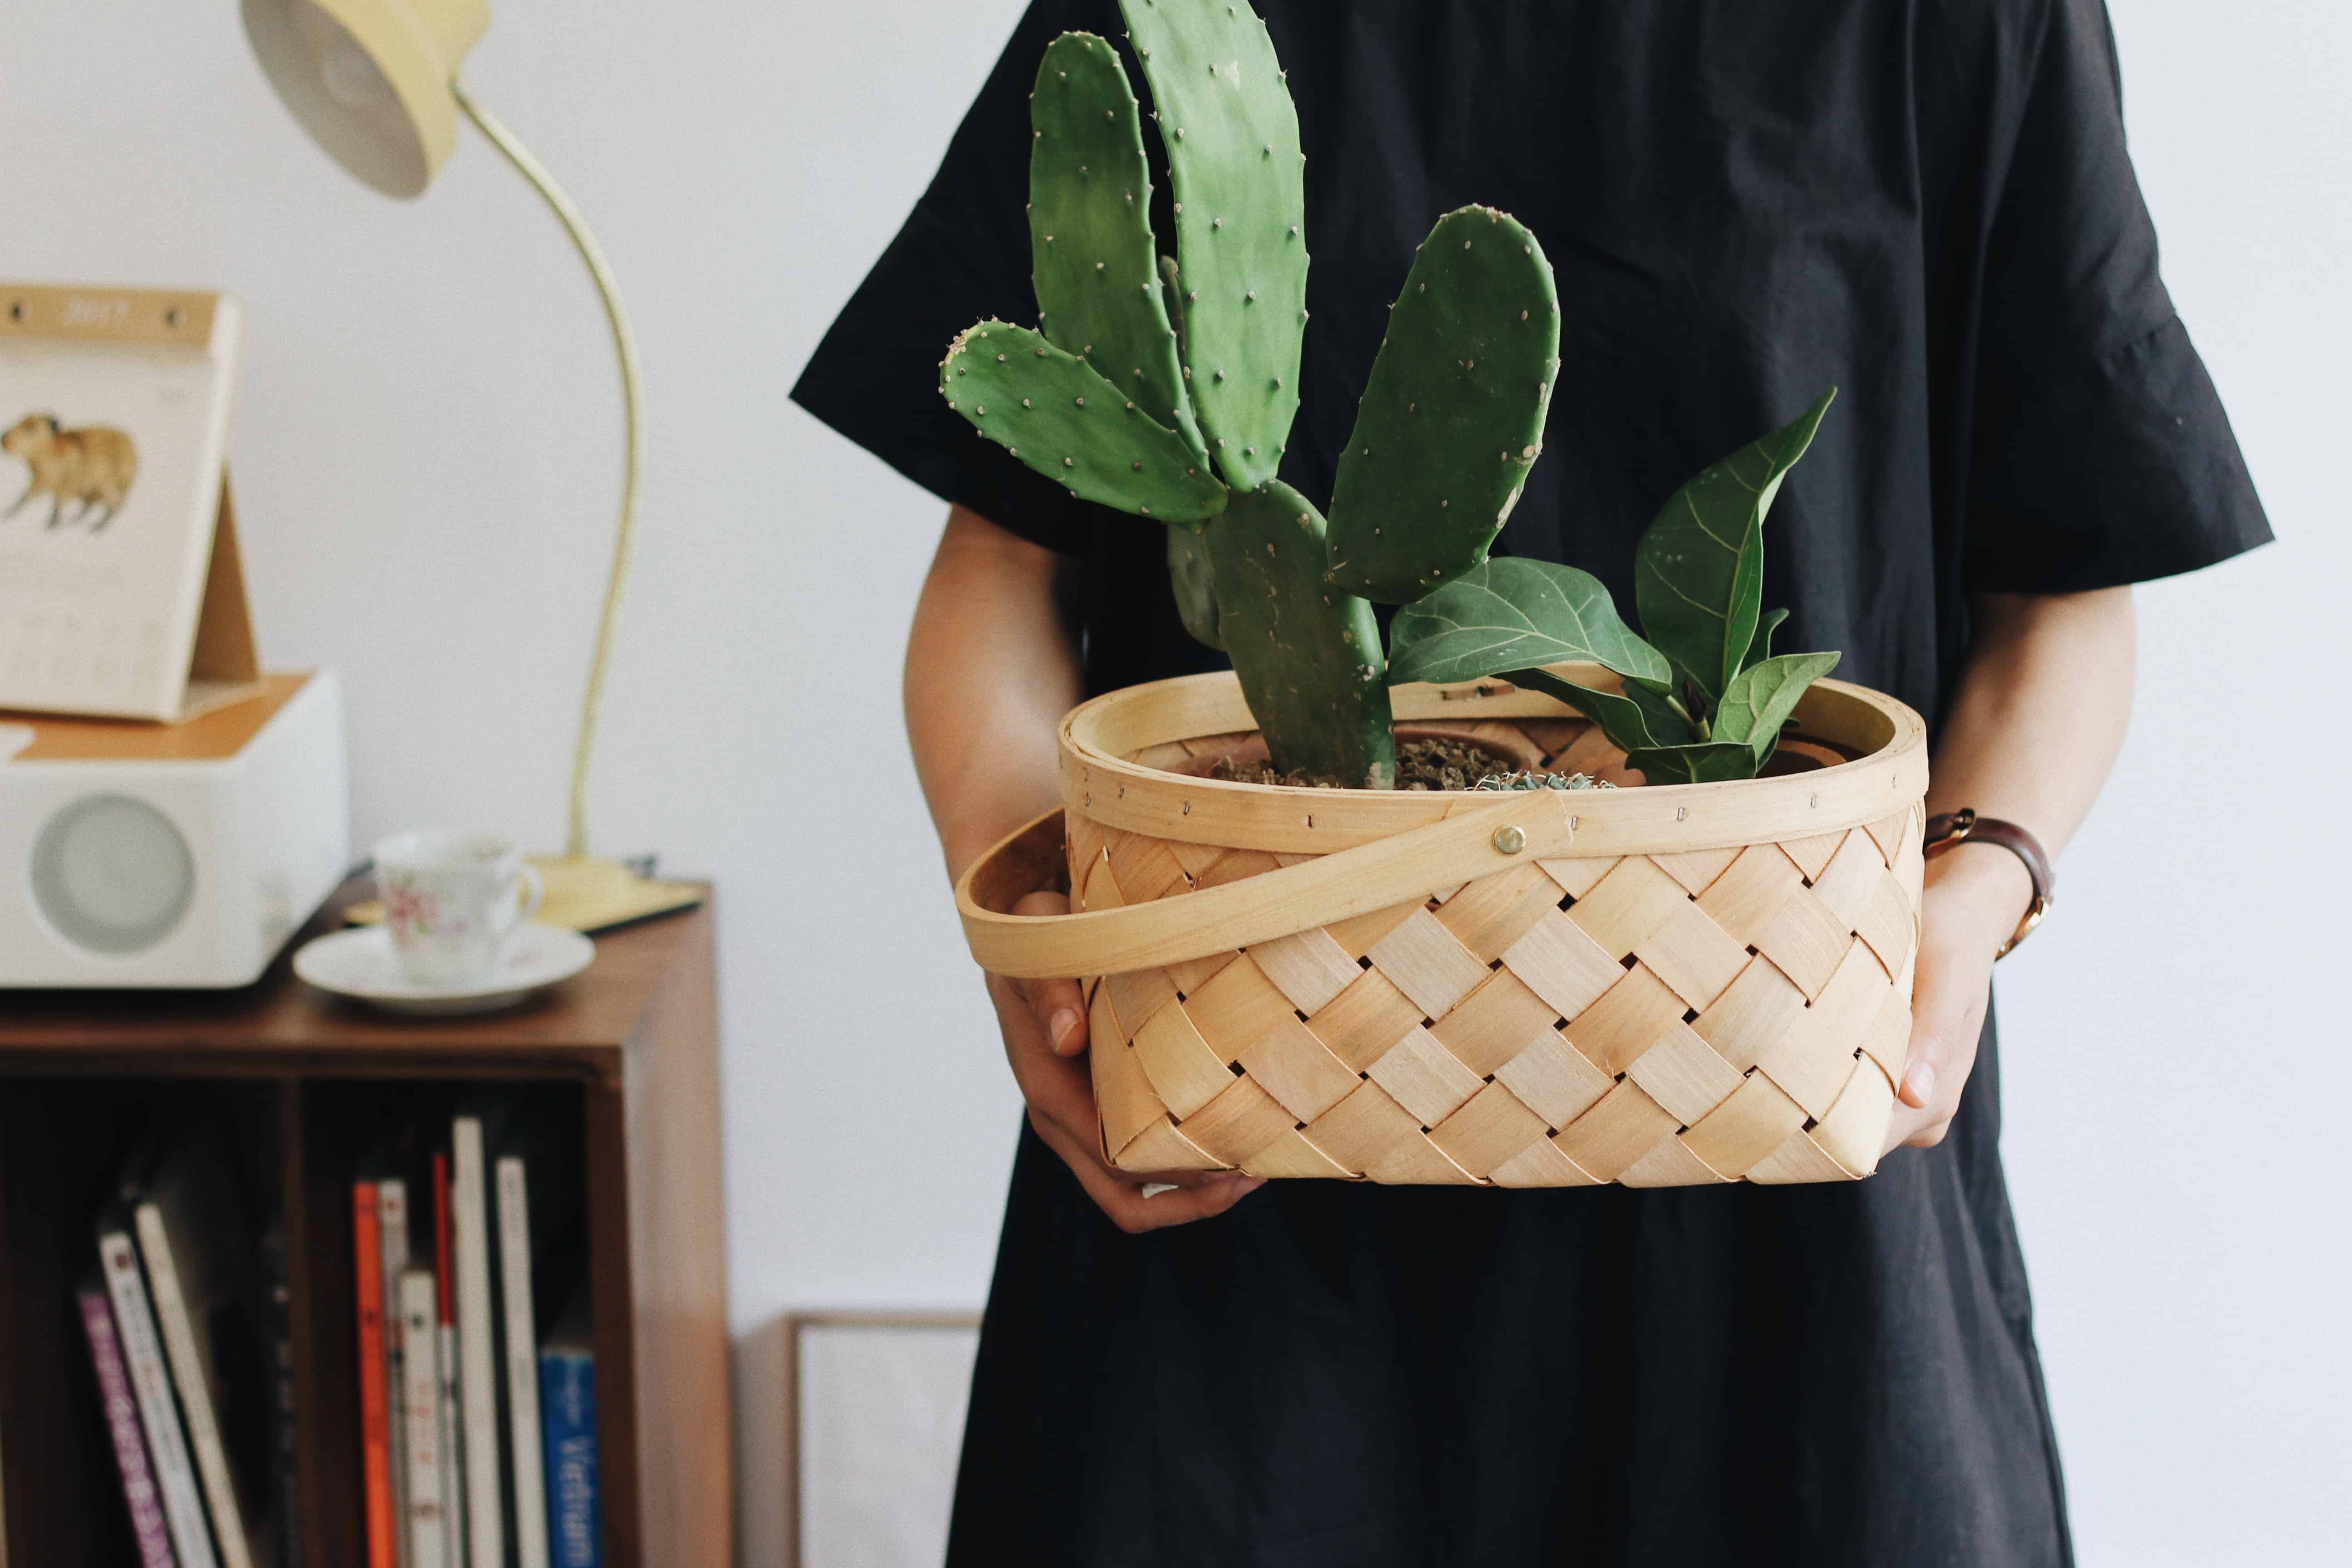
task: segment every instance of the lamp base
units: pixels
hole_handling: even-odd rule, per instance
[[[530,863],[541,873],[546,893],[535,920],[588,934],[697,907],[705,899],[705,888],[694,883],[656,880],[645,874],[653,858],[626,862],[585,856],[532,857]],[[383,914],[381,901],[371,900],[349,906],[344,912],[345,922],[353,926],[381,923]]]
[[[530,864],[541,874],[546,897],[535,919],[588,934],[696,906],[703,901],[706,889],[695,883],[656,880],[643,873],[651,869],[652,858],[635,863],[585,856],[531,858]]]

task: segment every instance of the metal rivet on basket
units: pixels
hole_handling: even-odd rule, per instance
[[[1809,795],[1809,807],[1817,809],[1819,802],[1818,793]]]
[[[1679,822],[1686,819],[1687,812],[1685,807],[1677,807],[1675,820]]]
[[[1507,855],[1514,855],[1522,851],[1526,845],[1526,836],[1521,828],[1514,825],[1507,825],[1496,829],[1492,836],[1493,846],[1498,851]]]

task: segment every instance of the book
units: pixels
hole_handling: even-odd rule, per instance
[[[217,1568],[207,1522],[170,1383],[128,1216],[116,1214],[100,1222],[98,1247],[119,1341],[140,1417],[178,1568]]]
[[[141,1429],[138,1408],[113,1323],[112,1311],[104,1286],[93,1279],[77,1289],[77,1301],[91,1358],[142,1568],[176,1568],[162,1503]]]
[[[302,1558],[299,1506],[299,1435],[292,1331],[292,1302],[285,1233],[281,1226],[272,1226],[262,1240],[270,1384],[268,1463],[273,1480],[275,1512],[273,1522],[278,1553],[277,1568],[300,1568]]]
[[[455,1296],[459,1363],[460,1439],[463,1446],[468,1568],[506,1568],[506,1510],[503,1504],[497,1314],[493,1296],[491,1209],[486,1153],[485,1111],[453,1117],[451,1203],[456,1275]]]
[[[444,1532],[444,1469],[440,1449],[437,1291],[434,1274],[425,1268],[410,1268],[400,1277],[398,1292],[403,1331],[403,1431],[406,1444],[404,1504],[415,1568],[447,1568]]]
[[[155,1318],[220,1562],[227,1568],[255,1568],[240,1489],[224,1437],[215,1329],[216,1319],[236,1312],[245,1282],[239,1279],[240,1250],[250,1250],[242,1216],[230,1189],[226,1153],[207,1138],[191,1134],[172,1142],[147,1173],[132,1215]]]
[[[551,1568],[600,1568],[601,1552],[598,1478],[598,1447],[593,1357],[583,1298],[549,1335],[538,1359],[545,1478],[545,1505]]]
[[[404,1359],[404,1316],[400,1297],[403,1277],[409,1265],[410,1245],[405,1181],[396,1175],[379,1175],[375,1182],[383,1282],[389,1483],[394,1504],[395,1568],[413,1568],[412,1527],[406,1505],[408,1495]]]
[[[538,1500],[544,1495],[536,1331],[533,1309],[531,1236],[526,1158],[518,1154],[502,1154],[495,1163],[497,1215],[499,1230],[500,1294],[516,1546],[516,1568],[549,1568],[547,1518]]]
[[[389,1457],[389,1435],[383,1321],[382,1250],[378,1204],[373,1182],[354,1182],[352,1200],[363,1497],[369,1568],[397,1568]]]
[[[435,1223],[434,1237],[438,1345],[439,1418],[443,1478],[445,1561],[451,1568],[465,1568],[467,1561],[460,1431],[460,1405],[457,1389],[458,1363],[454,1310],[450,1163],[447,1152],[437,1151],[432,1156],[432,1185]]]

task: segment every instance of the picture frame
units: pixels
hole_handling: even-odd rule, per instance
[[[944,1552],[980,1319],[976,1312],[842,1310],[793,1313],[785,1379],[788,1496],[787,1568],[935,1568]]]

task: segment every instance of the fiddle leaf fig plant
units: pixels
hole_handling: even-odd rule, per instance
[[[1396,784],[1390,684],[1500,675],[1551,691],[1591,716],[1656,780],[1745,776],[1757,771],[1801,693],[1836,655],[1769,656],[1774,615],[1761,614],[1761,516],[1828,403],[1694,479],[1650,527],[1637,567],[1638,606],[1656,646],[1627,628],[1600,583],[1580,571],[1487,555],[1534,464],[1560,364],[1555,279],[1535,236],[1506,213],[1472,205],[1443,216],[1414,257],[1339,460],[1328,517],[1276,476],[1297,411],[1308,259],[1297,114],[1264,24],[1249,6],[1218,0],[1120,0],[1173,182],[1174,256],[1159,253],[1139,104],[1114,46],[1094,34],[1065,33],[1046,48],[1031,97],[1030,218],[1036,328],[985,320],[956,336],[940,368],[940,395],[983,436],[1077,496],[1165,526],[1173,595],[1188,633],[1229,655],[1277,772],[1381,789]],[[1600,663],[1622,679],[1622,691],[1585,688],[1538,668],[1568,660]],[[1384,658],[1371,604],[1403,605]]]
[[[1786,609],[1761,610],[1763,520],[1789,470],[1805,451],[1836,393],[1832,387],[1795,420],[1702,471],[1673,495],[1645,531],[1636,551],[1636,605],[1648,641],[1624,626],[1604,585],[1579,569],[1517,559],[1491,560],[1401,611],[1392,628],[1391,680],[1458,680],[1492,673],[1553,694],[1595,721],[1651,783],[1687,783],[1752,777],[1767,761],[1806,688],[1837,666],[1839,653],[1770,654],[1771,633],[1788,617]],[[1571,659],[1601,664],[1622,679],[1614,692],[1572,681],[1539,666]]]

